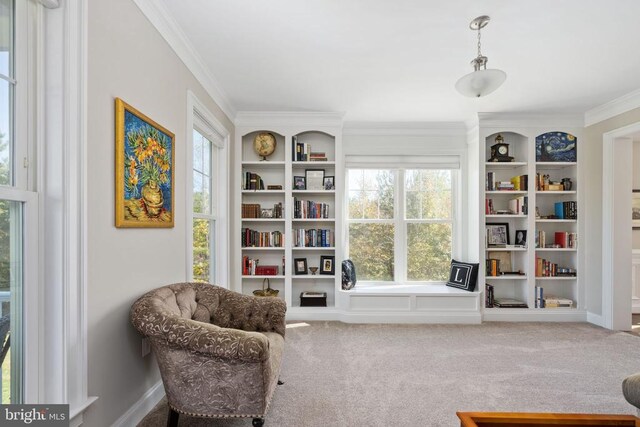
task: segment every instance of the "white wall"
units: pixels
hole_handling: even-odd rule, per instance
[[[632,189],[640,189],[640,140],[633,140],[633,174]],[[632,249],[640,249],[640,230],[633,230],[632,237]]]
[[[603,151],[603,134],[610,131],[632,124],[640,122],[640,107],[614,117],[592,125],[585,128],[584,135],[584,144],[580,144],[581,154],[581,167],[585,167],[585,208],[584,213],[585,229],[590,231],[585,233],[584,237],[580,236],[580,245],[584,245],[585,257],[590,262],[587,262],[584,276],[586,291],[587,310],[591,313],[602,315],[602,238],[603,218],[602,195],[603,165],[602,161]]]
[[[187,90],[191,90],[233,134],[233,125],[148,21],[132,0],[90,0],[89,4],[88,25],[88,165],[88,384],[89,394],[100,398],[87,412],[84,425],[95,427],[110,425],[137,401],[160,377],[153,357],[141,358],[141,338],[129,323],[129,311],[132,303],[145,292],[162,285],[186,280],[186,269],[185,152],[187,105]],[[175,227],[171,229],[115,229],[114,222],[114,97],[119,97],[176,134],[175,147]]]

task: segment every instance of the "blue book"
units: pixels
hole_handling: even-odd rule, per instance
[[[555,216],[559,219],[565,219],[564,206],[564,202],[556,202],[555,205]]]

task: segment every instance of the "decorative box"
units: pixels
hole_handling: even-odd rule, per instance
[[[327,292],[301,292],[300,297],[300,307],[327,307]]]

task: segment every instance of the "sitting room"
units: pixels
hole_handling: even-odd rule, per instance
[[[404,0],[272,2],[145,0],[0,0],[0,311],[0,421],[38,425],[40,413],[69,426],[108,427],[373,426],[640,425],[640,60],[633,46],[640,38],[640,4],[634,0],[538,2]]]

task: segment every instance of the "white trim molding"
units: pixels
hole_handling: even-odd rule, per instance
[[[464,122],[344,122],[343,135],[376,136],[457,136],[464,137],[467,133],[467,128]]]
[[[55,9],[60,7],[60,3],[59,0],[39,0],[40,3],[45,7],[51,9]]]
[[[162,1],[148,0],[133,0],[138,7],[187,67],[216,103],[228,117],[233,122],[236,115],[236,110],[223,89],[209,68],[206,66],[204,61],[182,29],[172,16]]]
[[[584,119],[584,125],[587,127],[624,113],[637,108],[640,108],[640,89],[638,89],[620,97],[585,112]]]
[[[112,424],[112,427],[122,427],[135,426],[160,402],[165,395],[165,391],[161,380],[154,385],[133,405],[119,418]]]
[[[506,128],[513,127],[516,123],[518,128],[547,128],[552,130],[552,128],[565,129],[568,127],[584,128],[584,116],[576,114],[543,114],[511,113],[502,113],[484,112],[478,114],[479,125],[486,128]]]
[[[329,112],[272,112],[250,111],[242,111],[237,113],[235,121],[236,127],[251,127],[256,129],[260,128],[269,129],[273,127],[274,123],[277,123],[279,127],[321,128],[330,127],[341,129],[343,125],[343,113]]]

